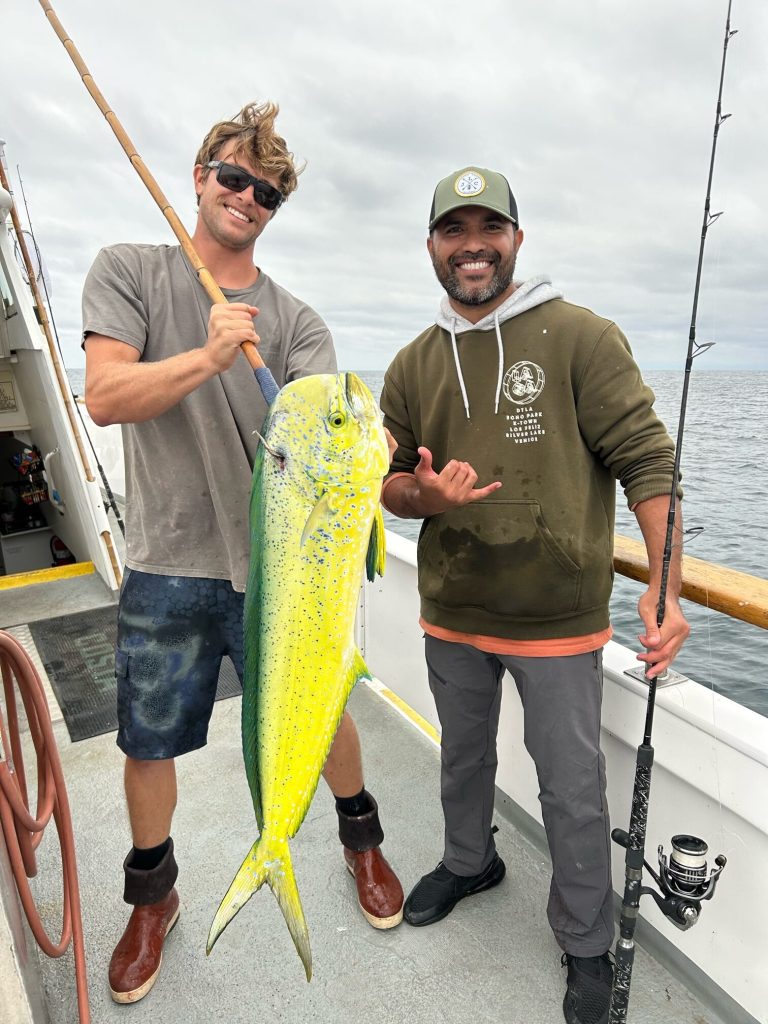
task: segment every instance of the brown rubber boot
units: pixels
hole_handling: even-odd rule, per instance
[[[156,981],[161,967],[164,942],[179,918],[179,897],[174,885],[178,870],[173,854],[172,839],[169,848],[159,865],[151,870],[139,870],[131,866],[131,855],[125,860],[125,901],[134,905],[128,924],[112,955],[109,967],[109,984],[113,1000],[119,1003],[133,1003],[147,995]]]
[[[337,810],[339,818],[339,836],[344,848],[344,859],[348,869],[355,879],[359,905],[367,921],[376,929],[389,929],[399,924],[403,915],[404,892],[398,878],[380,850],[384,835],[379,820],[377,803],[370,794],[366,792],[371,810],[357,817],[348,816]]]

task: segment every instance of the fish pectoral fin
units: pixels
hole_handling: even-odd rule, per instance
[[[322,523],[326,519],[335,512],[331,496],[327,491],[322,496],[311,511],[303,529],[300,545],[302,548],[309,537]]]
[[[373,678],[362,656],[356,648],[353,658],[345,680],[347,687],[347,698],[354,687],[361,679],[365,679],[369,681]],[[344,709],[342,707],[342,714]]]
[[[308,930],[294,874],[287,839],[266,837],[256,841],[243,862],[219,907],[210,928],[206,951],[209,955],[220,935],[240,910],[265,882],[270,886],[277,900],[298,953],[304,966],[307,980],[311,980],[312,970],[312,961]]]
[[[368,581],[373,581],[377,573],[381,577],[384,573],[386,554],[385,529],[381,505],[378,505],[374,517],[366,559],[366,573]]]

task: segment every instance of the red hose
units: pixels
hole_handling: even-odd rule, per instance
[[[0,820],[19,897],[34,937],[44,953],[50,957],[60,957],[73,942],[80,1024],[90,1024],[84,945],[72,824],[64,779],[44,690],[36,669],[25,649],[8,633],[0,631],[0,661],[7,719],[7,730],[0,706]],[[64,881],[62,930],[59,943],[53,942],[45,931],[27,880],[37,874],[35,852],[52,814],[55,822],[59,840]],[[14,682],[20,692],[36,754],[38,783],[36,818],[30,812],[19,731]]]

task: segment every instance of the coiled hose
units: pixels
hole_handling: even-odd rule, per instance
[[[0,820],[19,897],[31,930],[42,951],[50,957],[60,957],[73,941],[79,1017],[81,1024],[90,1024],[84,945],[74,844],[69,806],[61,765],[42,683],[35,667],[25,649],[7,632],[0,631],[0,661],[7,719],[7,726],[0,707]],[[37,874],[35,852],[53,814],[59,840],[64,881],[62,930],[59,942],[55,944],[45,931],[27,880]],[[21,695],[37,760],[37,805],[35,818],[30,812],[19,731],[15,690],[17,686]]]

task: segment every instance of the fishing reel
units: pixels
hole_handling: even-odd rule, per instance
[[[688,930],[698,921],[701,911],[701,901],[712,899],[718,881],[727,861],[724,855],[718,855],[715,859],[715,866],[707,875],[707,862],[708,844],[703,840],[692,835],[680,834],[672,837],[671,842],[672,849],[668,860],[660,843],[658,849],[659,869],[658,874],[644,858],[643,864],[658,885],[660,892],[643,886],[639,893],[651,896],[667,919],[682,930]],[[616,843],[626,849],[629,842],[628,833],[621,829],[614,829],[611,834]]]

